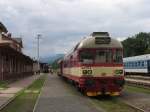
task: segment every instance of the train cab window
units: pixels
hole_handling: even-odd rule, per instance
[[[94,52],[92,51],[84,50],[86,51],[81,51],[80,54],[80,62],[84,63],[85,64],[92,64],[94,61]]]
[[[111,50],[97,50],[96,53],[95,59],[95,63],[111,63],[112,61],[112,54]]]
[[[123,57],[122,50],[115,50],[113,58],[113,61],[116,63],[123,63]]]

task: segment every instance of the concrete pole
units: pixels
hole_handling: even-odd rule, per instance
[[[39,52],[40,48],[40,41],[39,41],[41,38],[41,34],[38,34],[36,40],[37,38],[37,55],[38,67],[38,72],[40,72],[40,50]]]

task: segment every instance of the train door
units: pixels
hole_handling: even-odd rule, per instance
[[[149,61],[148,59],[147,64],[148,73],[150,73],[150,59]]]

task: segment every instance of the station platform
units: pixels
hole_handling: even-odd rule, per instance
[[[74,88],[69,84],[61,79],[61,78],[55,75],[48,75],[47,79],[44,86],[41,94],[37,103],[35,107],[34,112],[103,112],[99,110],[98,110],[92,106],[90,102],[87,101],[87,97],[86,97],[82,95]]]

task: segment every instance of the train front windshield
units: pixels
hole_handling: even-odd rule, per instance
[[[83,51],[81,51],[80,54],[80,62],[84,63],[85,64],[93,64],[94,62],[95,53],[93,51],[85,50]]]
[[[80,57],[80,62],[84,64],[92,64],[96,63],[94,64],[109,63],[113,63],[122,64],[123,62],[122,58],[123,60],[122,50],[118,49],[114,50],[92,50],[94,51],[90,50],[83,50],[81,51],[79,57],[80,55],[79,59]]]
[[[95,63],[111,63],[112,61],[112,50],[96,50],[95,61]]]

